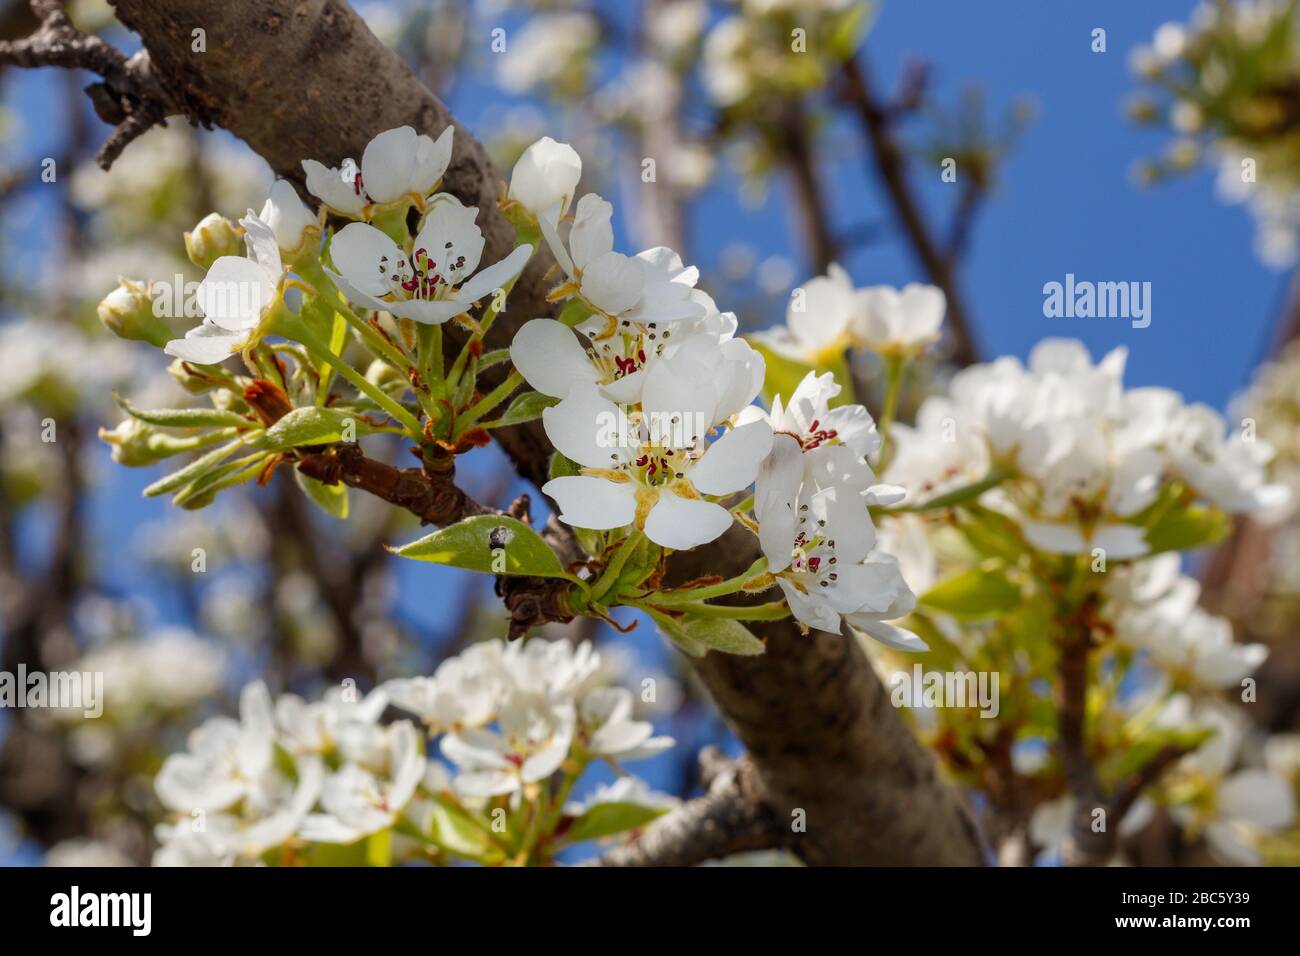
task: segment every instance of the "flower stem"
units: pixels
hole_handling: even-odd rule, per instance
[[[401,405],[345,362],[338,361],[336,366],[338,373],[361,392],[365,394],[404,426],[410,437],[419,444],[424,441],[419,420]],[[314,336],[299,319],[295,318],[284,322],[278,331],[300,342],[318,364],[331,363],[334,359],[327,346]]]
[[[653,596],[652,601],[655,605],[670,606],[688,604],[734,593],[741,590],[750,581],[766,572],[768,562],[766,557],[760,557],[744,573],[713,585],[662,592]]]
[[[881,437],[881,445],[876,470],[882,474],[888,463],[890,451],[890,439],[891,427],[895,417],[907,360],[903,356],[892,355],[885,358],[886,387],[882,411],[878,426]]]
[[[704,617],[725,618],[739,620],[779,620],[789,617],[792,612],[784,600],[762,604],[746,606],[722,605],[699,603],[686,603],[675,605],[672,609]]]
[[[627,562],[633,553],[645,538],[644,534],[639,530],[633,530],[624,541],[615,553],[612,559],[592,586],[591,590],[593,603],[601,603],[608,593],[616,584]]]
[[[460,430],[465,430],[474,425],[481,416],[494,409],[523,383],[523,376],[514,370],[503,382],[477,403],[467,410],[460,420],[462,422]]]

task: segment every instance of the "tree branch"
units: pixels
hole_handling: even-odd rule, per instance
[[[784,821],[798,808],[806,814],[808,830],[798,848],[805,861],[823,863],[980,864],[984,850],[960,796],[940,780],[933,759],[910,732],[855,640],[824,634],[805,636],[791,622],[762,622],[754,630],[767,641],[767,654],[750,659],[712,653],[693,664],[746,747],[766,799]],[[113,0],[120,18],[141,35],[155,67],[200,115],[205,115],[247,141],[281,175],[300,181],[300,159],[311,157],[331,164],[360,154],[373,134],[405,123],[434,136],[455,120],[341,0],[247,0],[216,5],[197,0]],[[457,125],[453,156],[442,187],[478,210],[486,245],[484,262],[503,258],[514,245],[514,230],[495,206],[502,179],[470,132]],[[540,249],[512,292],[506,309],[492,326],[487,348],[505,347],[525,320],[555,312],[545,300],[552,257]],[[675,556],[668,571],[682,580],[747,568],[759,553],[750,533],[738,527],[711,546]],[[538,422],[495,431],[519,473],[539,485],[547,480],[551,446]],[[521,589],[511,614],[544,617],[546,592]],[[207,30],[208,49],[201,57],[190,52],[190,31],[201,26]],[[414,502],[429,502],[397,481],[377,485]]]
[[[73,27],[59,0],[31,0],[30,7],[39,22],[36,31],[23,39],[0,42],[0,63],[27,68],[50,66],[87,70],[100,76],[104,82],[87,87],[87,91],[100,118],[117,127],[99,150],[97,161],[102,168],[108,169],[129,143],[154,125],[165,125],[167,116],[176,113],[189,115],[199,122],[201,118],[189,112],[157,78],[147,52],[141,52],[129,58],[99,37],[85,34]]]
[[[790,847],[796,838],[789,821],[782,821],[765,801],[757,775],[749,760],[729,760],[715,748],[707,747],[700,753],[699,761],[706,794],[686,802],[652,824],[650,828],[630,842],[616,847],[596,861],[595,865],[616,867],[669,866],[690,866],[742,852]]]

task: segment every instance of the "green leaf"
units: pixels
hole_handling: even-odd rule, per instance
[[[211,504],[217,492],[246,482],[256,477],[263,466],[267,457],[267,453],[258,453],[235,461],[225,463],[206,473],[177,492],[172,501],[174,505],[190,510],[198,510]]]
[[[919,598],[919,603],[933,609],[959,618],[976,620],[1016,608],[1021,602],[1020,589],[1000,570],[984,570],[976,568],[951,577],[935,586]]]
[[[223,426],[232,426],[252,427],[252,423],[246,418],[234,412],[211,408],[163,409],[146,410],[138,408],[121,396],[115,393],[114,398],[119,407],[130,416],[146,423],[164,427],[185,428]]]
[[[727,618],[699,617],[687,616],[684,627],[685,633],[692,640],[706,647],[734,655],[749,656],[762,655],[765,651],[765,644],[754,636],[741,621]]]
[[[1002,472],[993,470],[980,480],[935,497],[917,505],[900,507],[892,510],[905,512],[910,511],[930,511],[953,507],[976,499],[986,491],[1002,483],[1008,476]]]
[[[850,6],[842,14],[830,20],[830,31],[826,45],[831,58],[836,61],[843,61],[852,57],[864,38],[876,13],[876,4],[872,2],[860,2]]]
[[[432,805],[430,824],[430,837],[438,846],[455,855],[482,861],[494,851],[493,843],[484,831],[458,807],[444,798],[436,797]]]
[[[173,491],[193,481],[216,467],[242,443],[237,440],[209,452],[182,468],[147,486],[142,493],[147,497],[156,497]]]
[[[527,391],[515,398],[501,417],[485,424],[494,427],[508,426],[522,424],[540,418],[544,409],[558,404],[559,399],[534,391]]]
[[[483,515],[463,520],[393,551],[399,556],[457,567],[486,573],[576,579],[567,572],[554,552],[532,528],[513,518],[503,516]]]
[[[309,865],[316,867],[361,867],[367,865],[367,840],[359,839],[350,844],[312,843],[306,848],[305,857]]]
[[[1018,524],[1006,515],[980,506],[974,506],[963,510],[963,518],[956,524],[956,529],[973,549],[983,558],[996,557],[1015,563],[1027,550]]]
[[[349,502],[348,487],[340,482],[333,485],[328,485],[295,469],[294,474],[298,485],[307,496],[327,513],[340,520],[346,520],[349,513]]]
[[[763,654],[766,646],[747,629],[740,621],[728,618],[696,617],[689,616],[677,617],[648,606],[643,606],[663,634],[691,656],[701,657],[711,649],[742,656],[753,656]]]
[[[370,430],[364,421],[358,417],[338,410],[323,407],[309,406],[294,409],[284,416],[266,431],[267,447],[274,450],[282,450],[305,445],[323,445],[345,440],[352,440]]]
[[[566,841],[572,843],[601,838],[644,826],[668,812],[666,808],[650,807],[628,802],[613,802],[593,805],[577,818],[565,835]]]
[[[672,616],[648,607],[642,607],[649,615],[655,623],[662,634],[676,645],[685,653],[693,657],[702,657],[708,652],[708,647],[692,637],[686,632],[684,619]]]
[[[1218,510],[1199,506],[1192,506],[1185,509],[1172,511],[1166,514],[1149,529],[1146,536],[1151,555],[1169,551],[1183,551],[1197,549],[1216,542],[1224,537],[1230,528],[1227,516]]]

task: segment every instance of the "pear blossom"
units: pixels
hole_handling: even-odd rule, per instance
[[[579,295],[599,314],[579,328],[597,338],[610,336],[634,323],[663,323],[703,319],[706,310],[693,291],[699,276],[697,268],[685,266],[674,251],[660,246],[631,257],[613,250],[612,205],[595,193],[588,193],[578,201],[566,236],[561,233],[562,209],[558,202],[538,215],[542,234],[556,260]]]
[[[795,293],[787,309],[786,324],[755,335],[754,340],[780,354],[807,365],[822,366],[838,361],[852,342],[852,331],[859,308],[858,299],[851,278],[843,268],[831,263],[826,276],[814,277]]]
[[[382,688],[393,705],[420,717],[432,732],[454,732],[470,727],[481,727],[491,722],[510,689],[510,675],[507,671],[501,641],[493,640],[474,645],[460,654],[441,663],[432,677],[399,678],[385,683]],[[556,642],[555,647],[568,647],[564,642]]]
[[[333,211],[349,218],[370,220],[378,207],[408,201],[424,212],[428,197],[436,190],[450,162],[455,127],[448,126],[436,141],[406,125],[382,132],[373,138],[366,147],[359,167],[350,159],[340,168],[329,168],[314,160],[304,160],[302,165],[306,178],[307,189]]]
[[[654,737],[651,723],[633,719],[633,693],[623,687],[597,687],[588,691],[579,702],[576,738],[586,752],[597,756],[626,761],[648,758],[671,748],[675,741],[670,737]]]
[[[347,763],[324,781],[319,801],[324,812],[307,815],[298,832],[306,840],[345,844],[393,826],[412,799],[426,772],[426,760],[421,737],[410,722],[400,721],[385,728],[387,759],[381,771],[354,763]]]
[[[451,194],[438,194],[430,199],[424,221],[408,253],[382,231],[365,223],[350,223],[334,236],[329,249],[337,271],[326,270],[349,301],[365,308],[385,310],[396,316],[427,324],[438,324],[469,310],[475,303],[518,276],[532,254],[532,246],[520,245],[502,260],[477,272],[486,242],[476,222],[478,208],[465,206]]]
[[[582,165],[579,155],[569,144],[557,142],[550,137],[543,137],[528,147],[520,157],[513,169],[507,194],[508,199],[516,201],[536,218],[549,209],[558,220],[567,213],[581,175]]]
[[[542,417],[548,437],[561,453],[584,468],[583,475],[552,478],[542,490],[560,504],[560,519],[574,526],[602,530],[618,528],[634,523],[655,543],[668,548],[689,549],[714,540],[729,528],[733,517],[728,509],[705,498],[730,494],[751,485],[772,443],[771,427],[765,422],[752,422],[730,430],[704,448],[704,440],[715,419],[720,399],[713,382],[677,377],[665,362],[663,374],[648,378],[642,402],[643,421],[634,424],[637,435],[620,431],[617,424],[627,415],[589,384],[578,384],[558,405],[545,409]],[[668,433],[679,431],[680,440]]]
[[[255,782],[272,767],[274,729],[269,692],[263,683],[247,685],[241,696],[239,721],[224,717],[212,718],[190,733],[187,752],[169,756],[155,779],[155,788],[162,803],[172,810],[188,813],[195,810],[214,811],[231,807],[247,796]]]
[[[380,718],[388,704],[387,694],[381,688],[358,700],[353,688],[333,687],[328,690],[321,700],[308,702],[293,694],[282,695],[275,703],[275,719],[278,743],[292,754],[338,755],[345,760],[362,761],[383,748]]]
[[[558,770],[568,754],[573,740],[576,723],[576,711],[572,701],[552,703],[525,697],[508,700],[498,715],[499,731],[473,727],[441,738],[442,753],[458,768],[452,784],[458,792],[469,797],[486,797],[516,793],[526,786],[545,780]]]
[[[533,640],[508,644],[501,655],[501,662],[513,696],[524,696],[543,701],[555,702],[572,701],[594,678],[600,667],[600,656],[588,640],[575,645],[568,641]]]
[[[1248,440],[1238,431],[1225,438],[1225,425],[1221,416],[1208,406],[1197,404],[1178,409],[1169,421],[1164,440],[1164,448],[1174,471],[1205,497],[1228,513],[1261,512],[1265,518],[1285,517],[1292,504],[1290,491],[1284,485],[1267,483],[1265,467],[1275,454],[1271,445],[1261,440]]]
[[[764,416],[776,433],[792,435],[806,452],[829,446],[844,446],[860,459],[872,455],[879,449],[881,441],[874,422],[865,407],[855,404],[830,407],[830,402],[841,394],[841,388],[832,374],[811,371],[804,376],[786,404],[780,395],[774,397],[770,413],[764,414],[755,406],[745,412]]]
[[[321,229],[320,218],[304,204],[292,186],[286,180],[276,180],[264,205],[257,218],[270,229],[282,254],[291,256],[304,250],[308,242],[319,239]]]
[[[224,256],[216,260],[197,290],[196,300],[205,317],[202,324],[189,330],[183,339],[169,341],[164,348],[167,354],[198,365],[216,364],[255,343],[267,314],[280,300],[280,290],[285,271],[276,238],[270,227],[259,218],[250,215],[239,222],[245,228],[245,239],[249,256]]]
[[[869,287],[858,292],[852,330],[856,342],[882,354],[908,353],[918,351],[937,339],[946,309],[946,297],[942,290],[934,286],[912,283],[899,290],[886,286]]]
[[[167,865],[198,858],[221,863],[256,860],[262,853],[289,840],[322,790],[323,766],[315,756],[295,761],[291,777],[274,758],[274,729],[270,698],[264,683],[249,684],[241,696],[241,717],[238,722],[224,717],[213,718],[191,733],[188,752],[169,756],[154,783],[161,803],[184,816],[176,825],[161,825],[158,834],[161,846],[154,864]],[[202,827],[191,825],[201,819]]]
[[[1193,578],[1181,577],[1163,596],[1144,607],[1126,608],[1116,616],[1116,633],[1121,641],[1147,651],[1159,666],[1202,687],[1225,689],[1236,686],[1259,667],[1268,655],[1268,646],[1259,643],[1243,644],[1234,642],[1232,623],[1226,619],[1209,613],[1197,606],[1201,587]]]
[[[785,499],[772,494],[755,504],[764,556],[796,619],[806,626],[838,635],[845,622],[896,650],[923,650],[927,647],[916,635],[888,622],[906,615],[915,605],[915,597],[901,575],[897,559],[875,549],[875,531],[864,500],[850,491],[802,484],[793,498]],[[786,533],[781,537],[766,529],[779,529]]]

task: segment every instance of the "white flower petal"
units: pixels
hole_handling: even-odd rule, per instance
[[[269,281],[266,271],[252,259],[234,256],[225,256],[216,260],[196,292],[196,301],[207,319],[216,325],[231,331],[251,330],[259,323],[262,311],[270,306],[276,292],[275,285]]]
[[[764,422],[753,422],[731,430],[711,445],[700,460],[690,469],[689,478],[693,486],[703,494],[721,495],[739,491],[755,481],[760,464],[772,448],[773,438],[771,426]]]
[[[405,253],[382,231],[370,225],[358,222],[349,224],[335,234],[330,242],[330,254],[339,273],[346,279],[349,286],[369,297],[378,297],[390,292],[392,287],[381,267],[389,276],[399,269],[410,272],[409,264]]]
[[[630,437],[621,435],[623,418],[618,407],[603,397],[594,384],[576,383],[560,403],[543,411],[543,422],[546,433],[557,450],[573,461],[586,467],[607,468],[617,465],[630,449]]]
[[[428,268],[428,273],[439,275],[447,286],[458,286],[477,270],[485,245],[485,240],[476,221],[479,211],[477,207],[467,207],[449,193],[438,193],[432,198],[420,229],[412,246],[412,258],[423,264],[427,259],[431,264]]]
[[[725,508],[713,503],[683,498],[669,491],[663,491],[646,518],[644,530],[650,540],[661,546],[677,550],[686,550],[713,541],[727,530],[732,522],[732,516]]]
[[[533,389],[546,395],[562,398],[568,393],[575,382],[598,382],[598,373],[575,334],[568,326],[552,319],[533,319],[523,325],[516,334],[510,346],[511,362]]]
[[[543,493],[554,499],[560,510],[559,519],[573,526],[595,530],[606,530],[623,527],[634,521],[636,510],[635,494],[630,483],[615,483],[601,478],[582,476],[566,476],[550,480],[542,488]]]
[[[223,361],[242,348],[248,338],[248,332],[229,332],[207,322],[188,330],[183,339],[172,340],[167,342],[164,350],[167,354],[198,365],[214,365]]]

